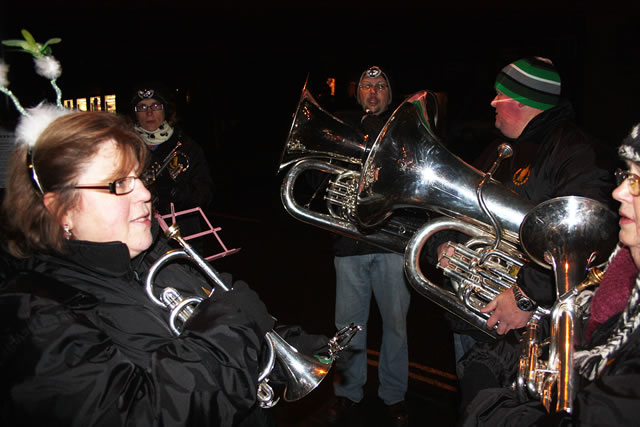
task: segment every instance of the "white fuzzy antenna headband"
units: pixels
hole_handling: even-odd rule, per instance
[[[62,73],[61,65],[51,54],[51,49],[50,45],[60,43],[61,38],[52,38],[43,44],[37,43],[32,35],[25,28],[21,32],[25,40],[3,40],[2,44],[6,46],[15,47],[21,51],[34,56],[35,68],[37,74],[48,79],[56,94],[56,105],[41,103],[36,108],[25,109],[12,91],[8,88],[9,84],[8,75],[9,66],[0,58],[0,91],[7,95],[13,102],[16,108],[22,115],[16,128],[16,144],[27,144],[27,167],[34,186],[41,196],[44,192],[34,166],[32,158],[33,148],[40,135],[49,124],[63,115],[71,112],[64,108],[61,101],[61,91],[56,82]]]

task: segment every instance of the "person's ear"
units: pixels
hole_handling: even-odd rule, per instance
[[[66,225],[71,229],[73,228],[73,216],[72,212],[66,212],[61,215],[58,211],[58,198],[56,194],[51,192],[46,192],[43,197],[43,203],[45,207],[54,218],[59,218],[60,224],[61,226]]]

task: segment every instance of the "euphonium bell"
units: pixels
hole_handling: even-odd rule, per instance
[[[541,344],[538,340],[538,319],[534,316],[527,327],[516,385],[521,399],[538,398],[548,411],[559,411],[572,412],[575,391],[573,361],[574,348],[580,345],[581,337],[578,333],[581,329],[576,311],[575,299],[589,268],[604,263],[618,241],[618,229],[615,214],[600,202],[583,197],[569,196],[552,199],[540,204],[525,217],[520,230],[522,247],[529,257],[537,263],[553,270],[555,279],[557,299],[551,311],[551,330],[547,361],[540,359]]]
[[[367,142],[370,138],[322,108],[313,97],[307,89],[307,82],[305,82],[288,136],[280,159],[279,172],[296,162],[303,159],[317,159],[334,160],[355,165],[361,165],[365,157]]]
[[[427,105],[429,92],[422,91],[405,100],[395,111],[373,144],[364,165],[357,191],[355,215],[360,224],[367,227],[373,227],[385,220],[395,210],[401,208],[412,208],[427,209],[446,216],[460,218],[477,226],[486,228],[490,220],[478,201],[476,190],[485,175],[449,151],[435,133]],[[533,204],[524,200],[511,190],[493,179],[484,185],[483,196],[487,209],[495,215],[511,241],[517,241],[520,223]]]

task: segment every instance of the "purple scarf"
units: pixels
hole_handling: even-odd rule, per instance
[[[591,304],[591,316],[587,324],[586,333],[586,339],[589,341],[593,333],[598,326],[606,322],[608,319],[624,310],[638,274],[638,269],[635,264],[628,247],[622,247],[610,263],[606,271],[603,279],[600,285],[594,294]]]

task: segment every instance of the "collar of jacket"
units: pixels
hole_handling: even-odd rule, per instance
[[[548,133],[555,129],[558,124],[562,122],[574,120],[575,116],[573,108],[570,102],[565,99],[561,99],[558,105],[537,115],[527,125],[518,138],[509,140],[515,142],[525,140],[540,143],[544,142],[545,137],[543,135]]]
[[[70,241],[66,258],[70,261],[78,264],[91,271],[110,277],[118,277],[132,273],[132,266],[129,251],[127,246],[121,242],[114,242],[100,243],[85,241]]]
[[[128,248],[124,243],[118,241],[102,243],[78,240],[68,240],[67,251],[64,255],[40,254],[36,255],[27,262],[27,267],[40,272],[43,266],[42,261],[47,265],[47,261],[53,260],[55,264],[76,264],[101,276],[110,277],[122,277],[139,272],[135,275],[140,278],[141,273],[145,271],[145,266],[149,263],[144,261],[152,251],[162,253],[166,252],[165,246],[158,245],[162,232],[155,218],[152,221],[151,231],[153,238],[153,242],[150,248],[131,260]]]

